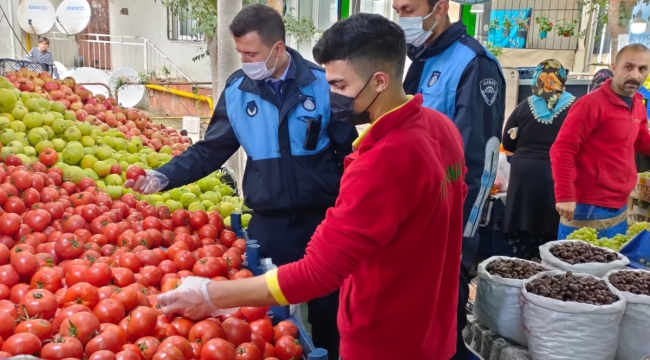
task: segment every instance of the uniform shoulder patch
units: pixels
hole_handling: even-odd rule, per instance
[[[490,106],[495,102],[497,96],[498,90],[498,82],[491,78],[487,78],[480,81],[479,84],[480,91],[483,98],[487,105]]]
[[[433,71],[428,83],[428,87],[432,87],[439,79],[441,75],[441,72],[439,71]]]
[[[305,100],[302,103],[303,108],[308,111],[312,111],[315,110],[316,106],[314,100],[314,98],[310,96],[306,96]]]
[[[253,99],[253,101],[249,101],[246,106],[246,112],[249,117],[253,117],[257,114],[258,110],[258,108],[256,103]]]

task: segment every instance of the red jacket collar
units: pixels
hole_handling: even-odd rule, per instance
[[[614,92],[611,88],[612,78],[606,80],[600,88],[595,91],[600,91],[606,93],[606,97],[612,104],[617,105],[628,107],[619,96],[618,94]],[[642,101],[643,97],[640,93],[636,92],[633,97],[634,102]]]

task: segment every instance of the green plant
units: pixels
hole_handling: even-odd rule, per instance
[[[494,18],[490,21],[489,28],[489,30],[500,30],[500,23],[498,19]]]
[[[295,38],[298,42],[307,41],[311,40],[321,33],[316,29],[316,28],[312,19],[307,17],[297,17],[289,13],[284,16],[284,21],[285,27],[287,34]]]
[[[542,32],[548,32],[552,30],[554,25],[545,14],[541,14],[543,15],[538,16],[535,18],[535,22],[539,25],[539,31]]]
[[[502,48],[497,46],[495,46],[491,43],[488,43],[487,48],[495,57],[498,57],[502,52]]]
[[[511,20],[509,18],[505,18],[503,22],[502,27],[504,31],[508,31],[512,29],[513,28],[513,24]]]
[[[528,30],[529,24],[529,18],[517,18],[516,20],[515,18],[515,23],[521,31],[522,30]]]
[[[575,30],[578,24],[578,23],[577,19],[570,22],[565,21],[567,20],[563,20],[557,24],[555,28],[556,28],[557,34],[560,36],[571,37],[575,36]]]

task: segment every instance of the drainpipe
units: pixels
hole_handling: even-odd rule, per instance
[[[8,15],[7,13],[9,25],[12,29],[14,27],[13,18],[13,0],[7,0],[8,8]],[[12,58],[16,59],[15,42],[15,38],[14,36],[10,36],[10,51],[11,49]]]

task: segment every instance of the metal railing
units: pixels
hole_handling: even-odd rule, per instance
[[[169,59],[150,41],[146,38],[141,36],[126,36],[102,34],[78,34],[74,37],[55,32],[44,35],[50,40],[50,50],[53,54],[55,60],[63,64],[66,68],[91,67],[109,72],[124,67],[131,68],[150,77],[153,75],[157,78],[173,81],[192,81],[184,72]]]

